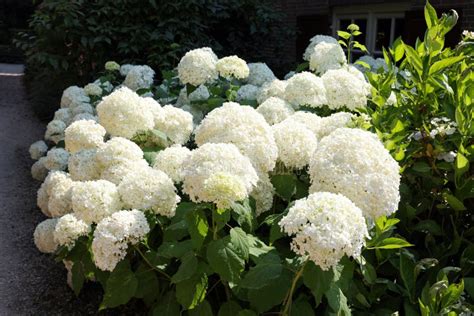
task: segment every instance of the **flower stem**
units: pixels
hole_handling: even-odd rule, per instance
[[[140,255],[145,262],[146,263],[154,270],[160,273],[164,276],[169,280],[172,278],[165,272],[157,268],[153,265],[151,263],[146,257],[143,253],[139,248],[138,246],[134,246],[134,247]]]
[[[285,305],[284,309],[282,313],[283,316],[287,316],[291,313],[292,297],[294,292],[298,281],[301,276],[302,276],[306,262],[306,260],[302,265],[301,267],[296,274],[293,280],[291,287],[285,300]]]

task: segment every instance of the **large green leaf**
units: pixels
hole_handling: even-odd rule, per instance
[[[253,289],[259,289],[271,283],[271,281],[277,278],[282,274],[283,266],[279,257],[280,256],[270,253],[263,257],[261,261],[258,262],[256,266],[252,267],[246,274],[242,280],[239,284],[242,288]]]
[[[173,291],[171,291],[167,293],[156,303],[152,313],[153,316],[179,316],[181,313],[181,309],[176,299],[176,293]]]
[[[232,243],[229,235],[221,239],[212,241],[208,244],[207,253],[207,258],[210,265],[213,270],[218,273],[223,280],[236,283],[240,278],[240,273],[244,270],[245,262],[244,258],[240,251]]]
[[[184,240],[186,241],[176,242],[164,242],[158,249],[158,254],[166,258],[179,258],[181,257],[188,252],[193,249],[193,245],[191,240]]]
[[[180,282],[176,284],[176,293],[177,301],[186,309],[192,309],[201,303],[204,299],[206,295],[207,290],[208,280],[207,275],[203,273],[198,273],[191,278]]]
[[[399,268],[400,274],[406,289],[409,294],[410,298],[413,303],[415,294],[414,292],[416,283],[415,274],[415,263],[411,255],[410,255],[405,252],[403,250],[400,254]]]
[[[205,213],[202,209],[198,209],[191,212],[188,212],[185,216],[188,228],[189,233],[194,247],[197,249],[201,248],[202,245],[207,235],[209,228],[208,221]]]
[[[459,62],[465,58],[464,56],[452,56],[454,57],[449,57],[436,62],[430,67],[429,71],[429,75],[432,75],[445,69],[446,68],[451,66]]]
[[[221,305],[219,309],[218,316],[233,316],[238,315],[236,314],[243,309],[241,307],[238,303],[234,301],[227,301]]]
[[[232,228],[230,231],[230,239],[236,250],[240,251],[240,252],[242,256],[245,260],[248,260],[249,256],[249,248],[250,246],[249,239],[246,234],[241,228],[237,227],[236,228]]]
[[[296,177],[292,174],[282,174],[278,175],[274,175],[271,179],[272,184],[275,188],[277,195],[278,195],[283,199],[287,201],[290,201],[292,196],[296,193]]]
[[[73,290],[76,295],[77,296],[80,292],[83,286],[85,279],[83,266],[81,261],[74,263],[72,269],[71,274],[72,272],[72,282]]]
[[[154,299],[155,300],[159,293],[159,283],[158,278],[155,271],[146,264],[142,263],[138,268],[135,274],[138,281],[138,286],[134,297],[141,298],[148,304],[152,303]]]
[[[325,295],[327,299],[329,305],[334,312],[338,315],[344,316],[348,316],[352,315],[349,307],[347,302],[347,298],[346,297],[342,291],[337,285],[333,283],[330,287],[328,291],[326,291]]]
[[[177,283],[186,280],[190,278],[194,275],[197,270],[198,265],[198,261],[196,257],[193,252],[190,252],[183,256],[181,260],[181,264],[177,271],[173,276],[171,279],[172,284],[173,283]]]
[[[259,289],[254,290],[250,289],[248,292],[248,298],[251,304],[260,314],[267,311],[273,307],[279,305],[281,305],[289,289],[292,280],[293,274],[286,270],[283,270],[283,273],[277,278],[273,280],[267,285]]]
[[[438,20],[437,16],[436,11],[433,7],[429,2],[430,1],[426,1],[424,12],[425,19],[428,29],[437,24]]]
[[[311,291],[316,300],[316,304],[319,305],[321,302],[323,296],[330,287],[335,277],[333,269],[327,271],[323,271],[320,267],[316,266],[312,261],[308,261],[304,268],[303,275],[303,281],[306,287],[308,287]]]
[[[120,305],[125,304],[133,297],[134,297],[138,286],[138,280],[132,270],[131,271],[130,262],[126,259],[117,264],[117,265],[110,275],[107,281],[104,295],[103,300],[100,306],[100,310],[107,308],[111,308],[116,307]]]
[[[189,312],[188,312],[190,316],[212,316],[213,314],[211,306],[207,300],[203,300],[198,306],[193,309],[189,310]]]

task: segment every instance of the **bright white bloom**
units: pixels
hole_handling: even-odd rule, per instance
[[[107,81],[103,82],[99,79],[93,82],[93,83],[99,86],[102,90],[103,91],[107,92],[111,92],[114,88],[114,87],[110,81]]]
[[[186,53],[181,59],[178,65],[178,77],[183,84],[190,84],[196,86],[214,81],[218,76],[216,65],[218,60],[211,48],[206,47],[204,48],[195,49]]]
[[[49,140],[57,144],[58,143],[62,140],[64,139],[64,132],[66,128],[66,124],[63,121],[59,120],[53,120],[48,123],[46,130],[44,138],[45,137],[46,140]]]
[[[358,129],[344,128],[339,128],[321,140],[310,162],[309,172],[312,184],[310,192],[324,191],[343,194],[354,202],[363,212],[365,217],[370,220],[374,220],[383,215],[390,215],[397,210],[400,198],[399,191],[400,180],[399,165],[392,157],[375,134]]]
[[[155,73],[153,69],[146,65],[141,66],[134,66],[127,74],[123,84],[130,89],[134,91],[145,88],[149,88],[153,83]]]
[[[83,103],[89,103],[90,99],[82,88],[75,86],[71,86],[66,89],[63,92],[61,99],[61,108],[66,108],[70,107],[72,108],[79,105]]]
[[[365,220],[360,209],[352,202],[341,194],[335,194],[324,192],[311,193],[307,198],[297,200],[290,209],[287,215],[282,218],[279,224],[283,232],[293,237],[291,245],[291,249],[297,254],[312,261],[323,270],[328,270],[332,267],[337,265],[344,255],[356,258],[360,256],[362,248],[365,244],[365,239],[369,237]]]
[[[93,83],[88,83],[84,88],[85,93],[90,96],[98,96],[102,95],[102,89],[100,86],[100,85]]]
[[[208,88],[204,85],[200,85],[192,92],[187,97],[189,101],[198,101],[205,100],[209,99],[210,95]]]
[[[37,160],[44,156],[47,152],[48,151],[48,147],[44,141],[40,140],[35,142],[29,147],[29,152],[30,156],[33,160]]]
[[[44,164],[46,159],[46,157],[42,157],[34,163],[31,168],[31,174],[34,179],[41,181],[43,181],[46,177],[49,171],[45,166]]]
[[[145,108],[152,113],[153,118],[154,122],[163,120],[164,115],[164,111],[163,111],[161,106],[157,101],[150,97],[140,97],[140,106]]]
[[[294,111],[291,105],[284,100],[277,97],[270,97],[257,107],[256,111],[260,113],[270,125],[276,124],[284,120],[288,117],[292,115]]]
[[[82,113],[75,115],[71,121],[71,123],[81,120],[92,120],[96,122],[100,121],[99,120],[98,117],[92,114],[88,113]]]
[[[74,246],[75,242],[79,237],[87,235],[90,231],[90,226],[72,214],[66,214],[58,219],[58,220],[53,233],[55,243],[61,246],[66,246],[71,250]]]
[[[142,169],[137,172],[130,173],[126,175],[118,187],[119,193],[126,208],[134,208],[144,210],[151,209],[157,214],[169,217],[173,217],[180,198],[176,193],[176,189],[170,177],[160,170],[149,168],[147,169]]]
[[[389,96],[389,97],[386,101],[386,105],[391,106],[396,105],[397,101],[397,99],[396,94],[392,91]]]
[[[53,120],[58,120],[63,121],[66,125],[66,126],[70,124],[73,116],[70,108],[60,108],[55,112]]]
[[[51,217],[51,214],[48,209],[49,197],[47,190],[48,190],[49,182],[46,181],[47,177],[46,177],[45,181],[42,183],[37,193],[37,205],[40,209],[43,214],[48,217]]]
[[[49,170],[66,170],[68,164],[69,154],[65,149],[61,148],[55,148],[57,147],[53,148],[47,153],[46,158],[44,161],[44,166]]]
[[[333,44],[338,44],[338,40],[330,36],[324,35],[317,35],[310,39],[310,43],[306,49],[304,54],[303,57],[304,60],[309,61],[311,56],[314,51],[314,47],[320,43],[324,43],[322,42]]]
[[[129,211],[119,211],[104,219],[98,224],[94,233],[94,238],[92,244],[92,252],[95,265],[100,269],[106,271],[113,271],[118,262],[125,258],[128,244],[135,244],[142,240],[150,230],[150,228],[143,212],[135,210]]]
[[[159,152],[156,156],[153,168],[161,171],[167,174],[175,183],[179,183],[183,181],[184,177],[183,170],[183,165],[184,161],[188,158],[191,152],[188,148],[180,146],[173,146],[165,149]]]
[[[72,179],[75,181],[82,181],[95,180],[99,178],[101,171],[98,164],[96,160],[96,149],[87,149],[85,150],[81,150],[74,153],[70,156],[68,163],[68,170]]]
[[[183,170],[184,178],[183,189],[190,197],[195,202],[214,202],[220,208],[228,208],[231,202],[238,201],[245,199],[253,189],[258,180],[258,176],[249,159],[241,154],[237,147],[231,144],[218,144],[208,143],[192,151],[188,159],[184,161]]]
[[[249,75],[246,80],[248,84],[251,84],[257,86],[261,86],[266,83],[275,80],[276,78],[271,69],[264,63],[250,63],[248,64],[249,70]]]
[[[313,51],[310,57],[309,68],[319,74],[323,74],[329,70],[334,69],[338,69],[346,64],[346,56],[339,43],[335,43],[321,42],[315,46]]]
[[[80,150],[87,149],[94,149],[100,147],[104,142],[104,138],[106,131],[102,126],[94,121],[90,120],[81,120],[73,123],[65,129],[65,144],[66,148],[70,153],[74,153]]]
[[[122,181],[128,174],[133,173],[139,172],[142,170],[148,170],[149,166],[147,162],[143,159],[139,159],[137,160],[125,160],[116,162],[110,165],[103,169],[101,173],[100,178],[111,182],[117,185],[119,185]]]
[[[162,109],[164,115],[159,118],[155,117],[155,128],[166,134],[173,144],[183,144],[187,142],[193,130],[193,118],[191,114],[181,109],[175,107],[171,105],[165,105]]]
[[[250,195],[251,197],[255,199],[256,203],[256,215],[258,216],[263,213],[268,211],[272,208],[274,195],[275,195],[275,189],[273,186],[267,173],[259,173],[259,179],[256,185]]]
[[[283,121],[284,122],[293,122],[300,123],[304,125],[309,129],[316,135],[317,139],[320,139],[318,135],[320,124],[321,118],[317,115],[316,114],[304,111],[296,111],[296,112]]]
[[[106,180],[97,180],[95,181],[91,181],[79,182],[74,185],[72,191],[72,206],[75,216],[80,219],[89,224],[93,223],[97,223],[104,218],[120,210],[122,206],[118,190],[116,185]]]
[[[304,125],[304,124],[291,121],[285,121],[272,126],[272,128],[275,140],[278,147],[278,158],[286,167],[300,169],[308,165],[311,157],[317,146],[317,139],[313,132]]]
[[[277,160],[278,151],[271,128],[262,115],[250,106],[242,106],[237,103],[227,102],[220,107],[215,109],[209,113],[195,130],[195,140],[199,147],[206,143],[231,143],[237,146],[241,152],[249,158],[257,170],[265,171],[269,171],[273,169]]]
[[[93,115],[94,113],[94,109],[91,104],[86,103],[82,103],[82,104],[76,106],[70,109],[73,117],[79,114],[87,113]]]
[[[237,101],[250,100],[256,100],[258,95],[259,95],[260,88],[257,86],[249,84],[245,84],[247,85],[242,85],[237,92]]]
[[[120,66],[117,62],[113,61],[107,61],[105,64],[104,68],[109,71],[115,71],[120,70]]]
[[[288,83],[285,90],[285,99],[289,102],[295,106],[306,105],[312,107],[320,107],[327,103],[326,94],[326,90],[323,83],[322,79],[309,72],[302,72],[297,74],[296,74],[287,81]]]
[[[135,161],[142,160],[143,156],[143,152],[138,145],[127,139],[120,137],[113,137],[97,150],[96,159],[100,166],[105,168],[112,165],[127,161]]]
[[[124,64],[120,66],[120,74],[125,77],[135,65],[128,64]]]
[[[45,180],[46,185],[45,185],[48,198],[47,214],[48,212],[51,217],[59,217],[66,214],[72,212],[72,208],[71,199],[72,189],[75,184],[74,182],[67,173],[60,171],[51,171]]]
[[[276,79],[272,81],[266,83],[261,87],[258,97],[257,95],[257,100],[259,104],[263,103],[266,100],[271,97],[277,97],[281,99],[284,99],[285,95],[285,90],[287,85],[287,81],[284,81]]]
[[[327,71],[322,77],[323,82],[326,89],[327,103],[330,109],[338,109],[344,107],[344,106],[351,110],[353,110],[366,107],[367,103],[367,98],[368,92],[366,83],[361,81],[359,77],[358,77],[346,69],[342,68],[340,69]]]
[[[111,135],[124,137],[129,139],[133,137],[137,132],[152,129],[154,124],[154,118],[149,108],[140,105],[140,97],[134,92],[126,87],[122,87],[109,95],[103,98],[101,102],[97,105],[97,111],[100,123],[107,131]]]
[[[448,151],[450,152],[446,152],[438,154],[436,157],[437,160],[443,160],[449,163],[454,162],[455,159],[457,155],[457,153],[452,151]]]
[[[472,31],[464,30],[462,33],[463,36],[465,37],[464,40],[474,40],[474,31]]]
[[[39,251],[43,253],[54,253],[58,247],[58,245],[54,239],[54,232],[55,226],[57,222],[57,219],[47,219],[42,222],[38,224],[34,232],[34,242]]]
[[[366,95],[370,95],[371,93],[372,86],[368,82],[365,77],[364,73],[361,71],[356,67],[352,65],[347,65],[343,67],[343,68],[353,75],[358,79],[359,79],[359,84],[365,89]]]
[[[240,79],[244,79],[248,77],[250,70],[245,61],[237,56],[234,55],[232,56],[225,57],[218,60],[216,66],[219,75],[227,79],[235,78]]]
[[[430,131],[430,135],[433,139],[436,135],[439,135],[443,137],[447,135],[451,135],[455,133],[457,129],[457,123],[453,121],[446,117],[441,117],[439,118],[433,118],[431,121],[432,126],[433,124],[434,129]]]
[[[331,133],[335,130],[342,127],[347,127],[351,123],[353,116],[351,113],[345,112],[337,112],[327,117],[323,117],[320,121],[316,133],[317,138],[320,140]]]

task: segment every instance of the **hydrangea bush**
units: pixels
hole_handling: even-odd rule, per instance
[[[421,296],[416,277],[436,264],[421,257],[427,254],[407,251],[412,244],[395,231],[395,213],[400,207],[401,231],[411,237],[408,226],[423,209],[405,197],[413,183],[421,185],[418,202],[433,194],[444,196],[446,205],[457,204],[456,217],[467,207],[455,192],[426,192],[425,173],[441,172],[461,190],[473,178],[467,179],[472,148],[472,127],[465,117],[473,113],[453,101],[473,106],[466,86],[474,84],[473,77],[458,76],[465,86],[447,96],[454,112],[419,121],[407,116],[420,114],[411,110],[416,92],[428,99],[432,92],[418,77],[424,73],[411,68],[418,54],[427,54],[428,47],[416,50],[398,41],[385,55],[384,67],[368,69],[369,57],[351,66],[337,39],[319,35],[313,38],[305,53],[306,63],[280,81],[264,63],[248,63],[236,56],[219,57],[208,47],[188,51],[173,71],[163,71],[163,82],[155,83],[153,70],[147,66],[123,65],[108,61],[101,77],[83,88],[74,86],[64,90],[60,108],[46,128],[45,139],[30,146],[33,178],[44,181],[38,192],[38,206],[48,218],[37,226],[33,237],[40,252],[53,253],[67,267],[70,285],[78,295],[85,282],[99,282],[105,291],[101,309],[117,307],[132,300],[142,300],[154,315],[239,315],[273,314],[296,315],[371,313],[425,313],[464,309],[463,283],[449,283],[447,270],[437,276],[446,286],[433,298],[432,278],[428,280]],[[461,51],[454,52],[438,44],[438,55],[429,55],[437,72],[462,62],[466,72],[473,61]],[[431,29],[449,23],[449,16],[433,17],[428,5],[429,21],[428,41],[440,40],[440,32],[430,35]],[[428,139],[440,138],[429,154],[407,146],[416,141],[428,148]],[[441,75],[432,89],[451,86],[450,79]],[[418,106],[441,106],[424,98]],[[419,232],[429,232],[432,226],[423,224]],[[431,134],[414,126],[433,127]],[[464,137],[455,138],[459,131],[467,133]],[[448,177],[454,167],[456,179]],[[414,65],[425,67],[431,60]],[[428,224],[440,226],[433,219]]]

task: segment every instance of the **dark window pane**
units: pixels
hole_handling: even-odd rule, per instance
[[[399,37],[404,35],[405,23],[405,19],[403,18],[399,18],[395,19],[395,25],[394,36],[394,40]]]
[[[391,18],[384,18],[382,19],[377,19],[376,37],[375,42],[375,50],[379,50],[378,51],[382,50],[382,47],[388,47],[390,44]]]
[[[356,40],[362,44],[366,45],[367,27],[367,19],[355,19],[354,23],[359,26],[360,32],[362,32],[362,35],[357,36],[355,39]]]
[[[351,19],[341,19],[340,22],[340,30],[346,31],[348,26],[351,24]]]

